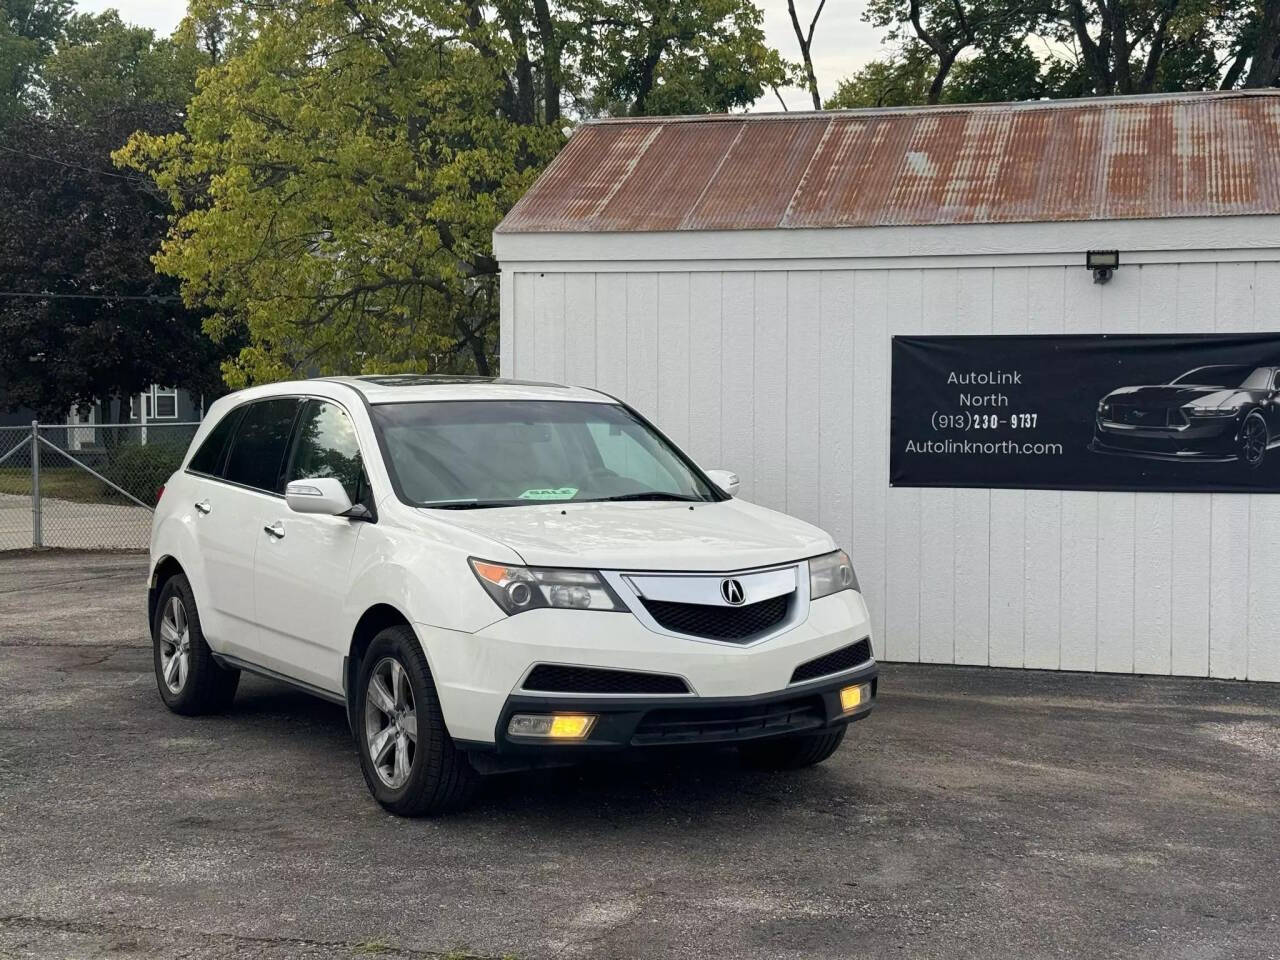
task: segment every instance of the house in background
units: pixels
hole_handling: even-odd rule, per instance
[[[148,389],[125,399],[81,406],[68,412],[67,416],[51,426],[67,425],[76,429],[54,432],[51,441],[70,450],[92,449],[102,446],[104,441],[100,427],[104,424],[138,425],[139,429],[130,431],[124,439],[145,444],[153,433],[148,427],[162,428],[168,425],[196,423],[203,419],[205,405],[203,396],[181,388],[153,385]],[[0,413],[0,427],[21,426],[26,427],[39,418],[31,409],[19,408],[16,412]],[[4,396],[0,390],[0,403]]]

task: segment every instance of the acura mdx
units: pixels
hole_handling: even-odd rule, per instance
[[[837,750],[850,722],[867,716],[875,700],[877,679],[868,616],[850,558],[820,528],[734,497],[738,478],[724,471],[704,471],[631,407],[595,390],[514,381],[398,375],[285,382],[243,390],[216,401],[159,500],[151,537],[149,608],[158,692],[169,709],[187,715],[227,709],[243,670],[284,681],[345,706],[368,787],[382,806],[403,816],[439,812],[463,806],[482,774],[564,763],[598,751],[678,745],[734,745],[749,764],[791,769],[820,762]]]

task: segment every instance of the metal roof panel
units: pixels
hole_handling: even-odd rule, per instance
[[[1021,103],[758,115],[619,119],[586,123],[497,229],[502,232],[669,231],[1132,219],[1280,213],[1280,91],[1238,91]]]

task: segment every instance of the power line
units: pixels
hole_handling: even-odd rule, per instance
[[[0,144],[0,150],[32,159],[51,163],[101,176],[110,177],[136,183],[140,183],[149,186],[153,186],[150,180],[142,177],[122,174],[93,168],[70,162],[64,161],[51,157],[34,154]]]
[[[71,299],[107,301],[144,301],[154,303],[181,303],[181,298],[170,295],[121,295],[99,294],[79,294],[48,292],[0,291],[0,297],[39,299]]]

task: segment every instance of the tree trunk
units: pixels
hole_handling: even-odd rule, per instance
[[[814,109],[819,110],[823,108],[811,56],[811,49],[812,39],[817,20],[821,13],[825,0],[821,0],[810,27],[807,36],[802,28],[797,13],[794,0],[788,0],[788,11],[801,53],[806,76],[806,84],[811,96]]]
[[[1169,4],[1159,17],[1149,47],[1147,59],[1140,82],[1139,93],[1149,93],[1154,89],[1160,64],[1165,52],[1166,37],[1169,25],[1177,9],[1178,5],[1176,1]]]
[[[657,65],[660,61],[665,45],[665,41],[651,40],[649,47],[642,65],[640,83],[632,110],[632,115],[637,116],[647,115],[647,98],[653,87]]]
[[[1239,81],[1250,58],[1251,52],[1248,48],[1242,47],[1237,52],[1229,68],[1221,81],[1219,90],[1229,90],[1234,88]]]
[[[1068,7],[1069,19],[1079,45],[1083,62],[1097,94],[1107,94],[1111,92],[1111,79],[1107,51],[1101,48],[1089,33],[1089,17],[1084,8],[1082,0],[1069,0]],[[1106,36],[1106,29],[1104,25],[1103,37],[1105,42]]]
[[[528,45],[519,11],[510,5],[504,4],[500,8],[500,15],[516,55],[515,70],[515,107],[513,119],[517,124],[530,125],[534,122],[534,83],[532,65],[528,53]]]
[[[927,104],[936,106],[940,101],[941,92],[959,51],[949,52],[939,57],[939,64],[927,96]]]
[[[1245,88],[1262,88],[1276,85],[1280,78],[1280,0],[1264,0],[1257,44],[1253,52],[1251,65],[1244,84]]]
[[[558,124],[561,114],[560,100],[561,56],[560,43],[549,7],[548,0],[534,0],[535,16],[542,48],[542,69],[544,112],[544,122],[549,126]]]
[[[1113,0],[1108,4],[1099,4],[1108,25],[1111,38],[1112,60],[1112,91],[1126,96],[1135,92],[1132,74],[1132,46],[1129,35],[1127,11],[1124,0]]]
[[[822,109],[822,104],[816,78],[807,46],[804,52],[804,60],[806,72],[806,79],[809,90],[811,94],[813,106],[816,111]]]
[[[477,373],[481,376],[492,376],[492,370],[484,349],[484,337],[468,326],[465,319],[460,318],[455,321],[455,327],[471,352],[476,366]],[[491,318],[480,326],[481,330],[497,321]]]

